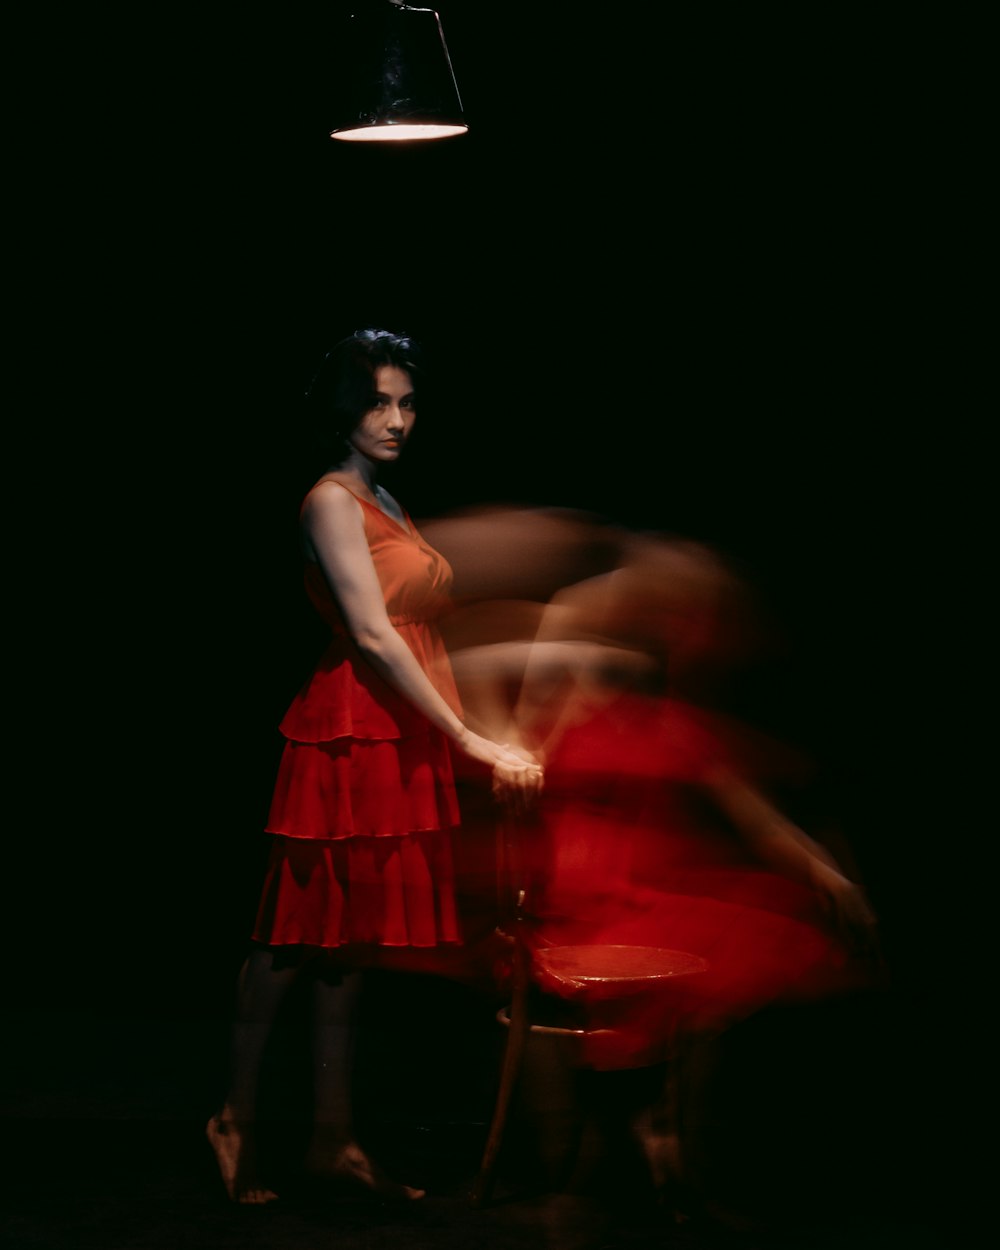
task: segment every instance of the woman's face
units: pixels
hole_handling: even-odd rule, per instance
[[[375,404],[362,418],[349,440],[354,449],[369,459],[383,462],[396,461],[412,429],[416,417],[413,384],[408,372],[396,366],[384,365],[377,368],[374,376]]]

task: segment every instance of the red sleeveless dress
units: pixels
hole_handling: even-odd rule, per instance
[[[462,941],[455,902],[451,830],[460,820],[448,738],[372,670],[349,637],[343,619],[319,566],[311,562],[305,568],[305,587],[311,601],[333,632],[331,642],[282,719],[280,729],[285,739],[266,829],[274,837],[253,933],[254,940],[272,946],[295,945],[330,948],[356,944],[395,947],[427,947]],[[377,507],[356,496],[363,510],[366,535],[391,621],[447,703],[460,715],[462,707],[436,620],[448,606],[452,572],[446,560],[422,539],[408,514],[409,532]]]

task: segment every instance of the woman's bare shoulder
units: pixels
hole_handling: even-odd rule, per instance
[[[311,487],[302,500],[301,511],[303,518],[318,513],[325,513],[333,510],[344,515],[357,511],[359,504],[358,498],[345,483],[329,476],[320,479]]]

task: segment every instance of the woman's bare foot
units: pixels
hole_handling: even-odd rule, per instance
[[[211,1117],[206,1128],[207,1139],[214,1152],[227,1195],[231,1200],[242,1204],[261,1205],[276,1200],[279,1196],[272,1190],[259,1184],[254,1175],[255,1169],[251,1130],[247,1125],[240,1126],[233,1120],[222,1114]]]
[[[318,1129],[305,1158],[305,1169],[314,1176],[364,1190],[379,1198],[395,1201],[410,1201],[422,1198],[426,1191],[392,1181],[355,1141],[344,1142],[342,1138],[333,1140]]]

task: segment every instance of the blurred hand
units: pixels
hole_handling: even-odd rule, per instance
[[[839,875],[831,875],[821,886],[821,900],[842,941],[852,955],[869,958],[880,957],[880,947],[877,918],[860,886]]]

